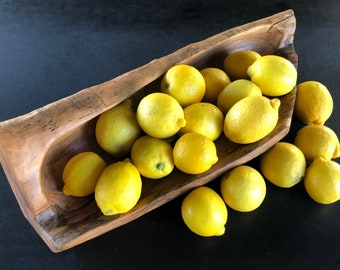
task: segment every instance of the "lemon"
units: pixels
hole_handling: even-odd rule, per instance
[[[247,72],[253,82],[259,86],[263,94],[269,96],[281,96],[288,93],[293,90],[296,84],[297,78],[297,71],[294,65],[288,60],[280,56],[272,55],[267,55],[259,58],[248,68]]]
[[[163,139],[151,137],[151,136],[146,135],[137,139],[133,145],[131,151],[131,159],[133,163],[136,167],[142,176],[154,179],[158,179],[166,176],[171,173],[174,168],[172,153],[172,147],[170,143]]]
[[[202,173],[208,170],[214,164],[218,161],[218,155],[217,157],[216,147],[213,141],[201,134],[197,133],[184,133],[176,142],[173,148],[173,153],[174,163],[177,168],[182,171],[189,174],[197,174]]]
[[[200,71],[194,67],[189,65],[182,64],[178,64],[169,69],[165,74],[162,79],[161,84],[161,91],[172,96],[179,102],[182,107],[185,107],[193,103],[199,102],[203,99],[205,92],[206,87],[204,78]]]
[[[220,196],[212,189],[207,187],[202,186],[195,189],[188,194],[184,199],[181,206],[181,214],[184,222],[191,231],[198,235],[206,237],[215,236],[222,236],[225,232],[225,226],[227,222],[228,217],[228,213],[227,208],[224,202]]]
[[[137,109],[137,120],[140,126],[144,132],[151,136],[158,138],[166,138],[170,137],[174,135],[184,126],[186,122],[184,118],[184,113],[183,109],[176,99],[169,95],[164,93],[156,92],[146,95],[139,103]]]
[[[226,57],[225,58],[223,62],[223,66],[225,71],[229,75],[232,80],[243,79],[248,79],[249,77],[247,73],[247,70],[249,66],[253,64],[254,61],[261,57],[262,56],[258,53],[252,50],[239,50],[241,51],[237,51],[233,52]]]
[[[339,141],[337,136],[335,132],[330,128],[326,126],[322,125],[315,125],[311,124],[303,127],[299,129],[295,137],[294,143],[304,154],[307,161],[311,162],[314,158],[319,157],[329,160],[340,156],[340,150]]]
[[[220,93],[217,99],[217,106],[219,107],[223,114],[224,114],[238,101],[248,96],[255,95],[261,96],[262,94],[261,89],[255,84],[249,80],[243,79],[239,79],[232,82],[225,87]]]
[[[182,135],[186,133],[192,132],[199,133],[205,136],[214,141],[220,136],[223,131],[223,126],[224,118],[222,113],[218,107],[213,104],[204,102],[198,102],[200,103],[195,103],[188,106],[184,109],[184,117],[186,121],[186,125],[180,129],[179,134]]]
[[[335,202],[340,199],[340,166],[337,162],[329,160],[324,159],[319,157],[315,159],[307,169],[304,181],[305,188],[310,197],[317,202],[321,204],[330,204]]]
[[[140,197],[142,188],[142,182],[141,177],[136,167],[131,162],[128,158],[123,161],[119,161],[111,164],[105,168],[97,182],[95,189],[95,200],[98,206],[104,215],[112,215],[125,213],[132,209],[137,203]]]
[[[297,147],[294,144],[286,142],[278,142],[270,149],[261,156],[260,161],[260,165],[261,171],[264,177],[272,183],[277,186],[285,188],[289,188],[295,185],[300,182],[303,178],[305,173],[306,167],[306,161],[303,152]]]
[[[294,110],[295,114],[300,120],[306,124],[317,124],[321,125],[328,120],[332,113],[333,109],[333,100],[331,94],[325,86],[319,82],[315,81],[306,81],[298,84],[297,89],[295,106]]]
[[[230,83],[230,80],[227,74],[221,69],[212,67],[208,67],[200,71],[204,78],[206,87],[204,96],[203,100],[207,102],[215,104],[217,102],[217,98],[222,89]]]
[[[132,107],[132,103],[131,99],[128,99],[116,106],[101,114],[97,120],[96,124],[95,133],[97,141],[101,148],[107,152],[114,156],[122,156],[128,153],[130,150],[134,141],[140,136],[141,130],[136,120],[136,114]]]
[[[272,99],[271,100],[263,96],[258,96],[249,96],[237,102],[226,114],[224,122],[224,134],[231,141],[242,144],[246,144],[255,142],[263,138],[271,132],[275,127],[278,121],[278,112],[280,104],[280,100],[276,98]]]
[[[64,182],[63,191],[64,195],[70,195],[78,197],[85,196],[93,193],[98,179],[100,175],[106,166],[106,162],[97,154],[93,152],[82,152],[72,157],[70,160],[69,160],[64,168],[62,177]]]
[[[256,209],[261,205],[265,198],[266,194],[266,185],[265,181],[260,173],[255,169],[246,165],[242,165],[235,168],[224,174],[221,180],[220,186],[222,197],[226,204],[233,209],[237,211],[244,212],[248,212],[252,211]]]

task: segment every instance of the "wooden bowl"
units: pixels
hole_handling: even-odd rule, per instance
[[[94,200],[94,195],[78,198],[62,195],[62,170],[68,160],[77,153],[84,151],[94,151],[101,155],[108,163],[116,161],[101,150],[96,141],[94,134],[96,119],[103,112],[131,97],[135,105],[141,97],[150,92],[158,91],[161,77],[169,68],[178,63],[190,64],[200,69],[206,67],[222,67],[222,62],[225,56],[236,50],[251,49],[263,54],[278,54],[285,57],[297,66],[297,56],[294,51],[293,42],[296,23],[293,11],[288,10],[269,17],[228,30],[196,43],[192,43],[177,51],[124,74],[107,82],[83,90],[24,115],[0,123],[0,161],[13,191],[24,215],[37,232],[53,252],[63,251],[131,221],[177,197],[193,188],[203,185],[220,176],[228,170],[244,163],[263,153],[287,134],[290,127],[296,93],[296,89],[284,96],[280,97],[282,104],[279,111],[279,121],[274,131],[263,139],[255,143],[244,145],[232,143],[222,134],[216,142],[219,160],[209,171],[198,175],[189,175],[176,170],[167,177],[160,180],[143,179],[143,190],[139,203],[128,213],[109,217],[102,215]]]

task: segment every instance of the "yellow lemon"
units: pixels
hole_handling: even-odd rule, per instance
[[[225,58],[223,62],[223,66],[225,71],[229,75],[232,80],[243,79],[248,79],[249,77],[247,73],[247,70],[249,66],[253,64],[254,61],[261,57],[262,56],[258,53],[252,50],[239,50],[241,51],[237,51],[233,52],[226,57]]]
[[[169,69],[163,77],[161,83],[161,91],[172,96],[179,102],[182,107],[185,107],[193,103],[199,102],[203,99],[205,92],[206,87],[204,78],[200,71],[194,67],[189,65],[180,64],[176,65]]]
[[[217,98],[222,89],[230,83],[230,80],[228,76],[222,69],[211,67],[204,69],[200,71],[204,78],[206,86],[205,93],[203,100],[207,102],[215,104],[217,100]]]
[[[297,78],[297,71],[294,65],[288,60],[280,56],[272,55],[267,55],[259,58],[248,68],[247,72],[253,82],[259,86],[263,94],[269,96],[280,96],[288,93],[293,90],[296,84]]]
[[[307,161],[311,162],[314,158],[319,157],[329,160],[340,156],[340,150],[339,141],[337,136],[335,132],[330,128],[326,126],[322,125],[312,125],[303,126],[297,133],[295,138],[294,143],[304,154]]]
[[[307,169],[306,172],[304,182],[305,188],[310,197],[317,202],[321,204],[328,204],[336,202],[340,199],[340,166],[337,162],[320,158],[316,158]]]
[[[180,129],[179,134],[182,135],[186,133],[192,132],[199,133],[205,136],[214,141],[219,137],[223,130],[223,126],[224,118],[222,113],[218,107],[213,104],[204,102],[196,103],[187,106],[184,110],[184,116],[186,121],[186,125]]]
[[[225,226],[227,222],[228,217],[228,213],[226,205],[222,199],[212,188],[204,187],[199,187],[190,192],[184,199],[182,203],[181,210],[181,214],[184,222],[191,231],[198,235],[206,237],[215,236],[222,236],[225,232]]]
[[[70,195],[79,197],[88,195],[93,193],[98,179],[100,175],[106,166],[106,162],[97,154],[93,152],[83,152],[76,155],[69,160],[64,168],[62,177],[64,182],[63,193],[66,195]]]
[[[248,96],[255,95],[261,96],[262,94],[261,89],[255,84],[249,80],[243,79],[239,79],[232,82],[225,87],[220,93],[217,99],[217,106],[219,107],[223,114],[225,114],[235,103],[244,98]]]
[[[264,177],[272,183],[277,186],[285,188],[289,188],[295,185],[300,182],[303,178],[305,173],[306,167],[306,161],[304,155],[300,149],[293,144],[286,142],[278,142],[270,149],[261,156],[260,161],[260,165],[261,171]]]
[[[131,159],[133,163],[136,167],[142,176],[153,179],[158,179],[166,176],[171,173],[174,168],[172,153],[172,147],[170,143],[163,139],[151,137],[151,136],[146,135],[136,140],[132,147],[131,152]]]
[[[176,142],[173,148],[173,153],[174,163],[177,168],[182,171],[189,174],[197,174],[202,173],[208,170],[214,164],[218,161],[218,155],[217,157],[216,147],[213,141],[201,134],[197,133],[184,133]]]
[[[316,124],[321,125],[328,120],[332,113],[333,109],[333,100],[331,94],[325,86],[319,82],[315,81],[306,81],[298,84],[297,89],[295,106],[294,110],[295,114],[300,120],[306,124]]]
[[[169,95],[164,93],[160,93],[156,92],[156,93],[149,94],[142,99],[139,103],[137,109],[137,120],[140,126],[148,135],[158,138],[167,138],[172,136],[176,134],[185,124],[184,113],[183,109],[176,99]]]
[[[131,163],[129,159],[125,159],[124,161],[119,161],[111,164],[105,168],[97,182],[95,189],[95,199],[98,206],[104,215],[112,215],[125,213],[132,209],[137,203],[140,197],[142,188],[142,181],[139,173],[136,167]]]
[[[107,152],[114,156],[123,156],[129,152],[135,140],[140,136],[141,130],[136,120],[136,114],[132,106],[132,101],[128,99],[120,104],[101,114],[97,120],[96,124],[95,133],[98,144]]]
[[[237,211],[244,212],[248,212],[252,211],[256,209],[261,205],[265,198],[266,194],[266,186],[265,181],[262,176],[258,171],[251,167],[244,165],[235,168],[228,172],[222,177],[221,181],[220,186],[222,197],[226,204],[233,209]]]
[[[224,134],[231,141],[242,144],[246,144],[255,142],[263,138],[271,132],[275,127],[278,121],[278,112],[280,104],[280,100],[276,98],[272,99],[271,100],[263,96],[258,96],[249,96],[237,102],[226,114],[224,122]]]

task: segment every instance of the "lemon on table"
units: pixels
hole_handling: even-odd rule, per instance
[[[163,139],[151,137],[148,134],[137,139],[133,145],[131,151],[131,159],[133,163],[136,167],[142,176],[153,179],[158,179],[166,176],[171,173],[174,168],[172,153],[172,147],[170,143]]]
[[[311,124],[303,127],[300,129],[298,131],[295,138],[294,143],[304,154],[307,161],[311,162],[314,158],[319,157],[329,160],[340,156],[340,147],[338,138],[335,132],[330,128],[326,126],[322,125],[315,125]]]
[[[222,89],[230,83],[230,80],[227,74],[222,69],[211,67],[210,67],[200,70],[200,71],[204,78],[206,86],[205,92],[203,100],[207,102],[215,104],[217,100],[217,98]]]
[[[259,58],[248,68],[247,72],[253,82],[259,86],[263,94],[269,96],[281,96],[288,93],[293,90],[296,84],[297,78],[297,71],[294,65],[288,60],[280,56],[272,55],[267,55]]]
[[[173,153],[174,163],[177,168],[182,171],[189,174],[197,174],[202,173],[208,170],[214,164],[218,161],[218,155],[217,157],[216,147],[213,141],[201,134],[197,133],[184,133],[176,142],[173,148]]]
[[[300,182],[303,178],[305,174],[306,166],[306,161],[303,153],[298,147],[291,143],[285,142],[278,142],[270,149],[261,156],[260,161],[260,165],[261,171],[264,177],[272,183],[277,186],[285,188],[289,188],[295,185]]]
[[[237,102],[226,114],[224,122],[224,133],[227,138],[235,143],[246,144],[255,142],[263,138],[271,132],[275,127],[278,121],[278,112],[280,104],[280,100],[276,98],[272,99],[268,99],[267,97],[254,95],[255,96],[249,96]]]
[[[212,189],[207,187],[202,186],[195,189],[188,194],[184,199],[181,206],[181,214],[184,222],[191,231],[198,235],[206,237],[215,236],[222,236],[225,232],[225,226],[227,222],[228,217],[228,213],[227,208],[224,202],[220,196]]]
[[[127,154],[130,150],[134,141],[140,136],[141,130],[137,122],[136,118],[136,114],[132,106],[132,102],[130,98],[120,104],[102,113],[97,120],[96,124],[95,133],[97,141],[101,148],[112,155],[118,157]]]
[[[332,113],[333,109],[333,100],[331,95],[328,89],[324,85],[319,82],[315,81],[306,81],[297,85],[296,99],[294,111],[296,116],[303,122],[306,124],[317,124],[322,125],[328,120]]]
[[[310,197],[317,202],[321,204],[330,204],[335,202],[340,199],[340,166],[337,162],[330,160],[326,160],[322,158],[316,158],[307,169],[304,181],[305,188]]]
[[[266,194],[266,185],[265,181],[260,173],[255,169],[249,166],[242,165],[235,168],[224,174],[221,180],[220,186],[222,197],[226,204],[233,209],[237,211],[244,212],[248,212],[252,211],[256,209],[261,205],[265,198]]]
[[[184,126],[186,122],[184,118],[184,113],[183,109],[176,99],[169,95],[164,93],[156,92],[148,95],[142,98],[138,105],[136,114],[138,123],[145,133],[151,136],[158,138],[166,138],[170,137],[174,135]]]
[[[161,84],[161,91],[172,96],[179,102],[182,107],[185,107],[193,103],[199,102],[203,99],[205,92],[206,87],[204,78],[200,71],[194,67],[189,65],[182,64],[178,64],[170,68],[165,74],[162,79]]]
[[[255,95],[261,96],[262,94],[261,89],[254,83],[249,80],[243,79],[239,79],[232,82],[225,87],[220,93],[217,99],[217,106],[219,107],[223,114],[225,114],[235,103],[248,96]]]
[[[243,79],[248,79],[249,75],[247,74],[247,70],[249,66],[253,64],[254,61],[261,57],[261,55],[255,51],[251,50],[239,50],[241,51],[237,51],[233,52],[226,57],[225,58],[223,62],[223,66],[225,71],[229,75],[232,80]]]
[[[123,161],[119,161],[111,164],[105,168],[97,182],[95,189],[95,200],[98,206],[104,215],[112,215],[125,213],[132,209],[137,203],[140,197],[142,188],[142,181],[139,173],[136,167],[131,162],[128,158]]]
[[[222,113],[218,107],[213,104],[205,102],[198,102],[200,103],[195,103],[188,106],[184,108],[184,117],[186,121],[186,125],[180,129],[179,134],[182,135],[190,132],[199,133],[205,136],[214,141],[220,136],[223,131],[223,126],[224,118]]]
[[[66,195],[70,195],[78,197],[85,196],[93,193],[98,179],[100,175],[106,166],[106,162],[97,154],[93,152],[81,152],[70,159],[65,166],[62,174],[64,184],[63,189],[63,193]]]

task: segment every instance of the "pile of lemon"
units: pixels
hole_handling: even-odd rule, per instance
[[[191,231],[202,236],[218,236],[224,234],[228,216],[227,206],[236,211],[247,212],[257,209],[264,201],[266,194],[266,180],[275,185],[282,188],[290,188],[303,181],[306,191],[313,200],[321,204],[329,204],[340,200],[340,165],[332,159],[340,157],[340,147],[338,137],[332,129],[324,125],[331,115],[333,110],[333,100],[326,86],[316,81],[306,81],[297,85],[297,93],[294,111],[296,117],[305,124],[297,133],[292,143],[281,141],[259,157],[260,170],[244,165],[232,169],[222,176],[220,180],[220,194],[208,187],[199,187],[190,192],[184,199],[182,205],[182,218]],[[253,95],[253,99],[263,96],[272,97],[283,95],[291,87],[296,78],[290,69],[279,73],[272,61],[276,62],[272,56],[264,56],[260,58],[266,63],[260,66],[256,52],[248,51],[239,51],[229,55],[224,62],[224,68],[233,79],[217,96],[217,105],[226,116],[232,111],[239,106]],[[242,143],[249,139],[251,132],[244,125],[237,125],[242,134],[237,135],[234,141]],[[264,78],[258,77],[253,72],[259,68],[264,70],[265,65],[267,69],[266,74],[274,77],[273,84],[267,88],[269,84]],[[262,109],[257,108],[253,110],[245,105],[245,110],[238,109],[235,114],[249,112],[254,115]],[[258,133],[257,126],[258,116],[252,119],[250,115],[246,122],[252,121],[257,123],[251,128],[254,133]],[[234,71],[236,60],[246,64],[238,66],[240,70]],[[270,100],[273,109],[278,107],[276,98]],[[263,108],[264,105],[255,101],[251,106]],[[289,82],[289,87],[281,87],[281,81]],[[277,74],[285,75],[281,78],[277,78]],[[269,62],[265,62],[266,57],[271,58]],[[238,88],[231,94],[233,87]],[[234,117],[234,122],[239,121]],[[278,92],[273,90],[282,89]]]
[[[108,165],[99,155],[93,152],[80,153],[69,160],[63,171],[64,194],[75,196],[86,196],[93,193],[98,206],[104,215],[113,215],[127,212],[133,208],[140,198],[142,189],[142,177],[157,179],[167,176],[176,168],[188,174],[200,174],[210,169],[218,160],[217,149],[214,141],[222,135],[234,143],[247,144],[255,142],[263,138],[273,131],[279,119],[280,97],[293,90],[297,81],[297,71],[293,64],[285,58],[274,55],[263,56],[252,50],[241,50],[230,54],[223,60],[223,68],[210,67],[200,70],[190,65],[180,64],[171,67],[162,78],[159,92],[149,94],[141,99],[134,110],[132,101],[129,99],[100,115],[97,120],[95,134],[99,146],[114,157],[125,157],[125,159]],[[228,215],[227,206],[237,211],[248,212],[257,209],[266,198],[266,179],[279,187],[292,187],[304,178],[307,193],[315,200],[321,203],[331,203],[340,199],[340,166],[330,159],[339,156],[339,142],[334,132],[323,124],[331,116],[333,101],[326,87],[317,82],[305,82],[298,85],[295,112],[298,117],[308,125],[298,132],[295,143],[280,142],[261,156],[261,172],[247,165],[242,165],[227,172],[221,179],[220,194],[208,187],[199,187],[190,192],[183,201],[181,211],[184,222],[195,233],[203,236],[224,235]]]

